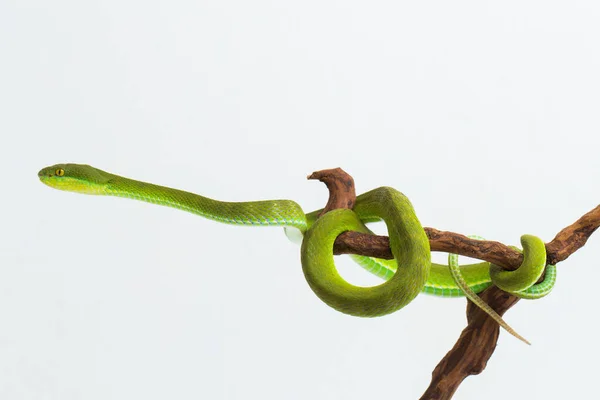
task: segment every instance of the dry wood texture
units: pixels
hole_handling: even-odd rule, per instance
[[[494,352],[499,334],[499,324],[468,300],[467,309],[467,325],[454,346],[439,363],[433,371],[430,385],[420,400],[441,400],[450,399],[466,376],[480,374],[485,368],[489,359]],[[430,241],[431,250],[454,253],[491,262],[509,270],[515,270],[522,263],[522,254],[499,242],[475,240],[460,234],[426,227],[425,230]],[[589,237],[600,225],[600,205],[567,227],[560,231],[552,241],[546,244],[548,264],[555,264],[566,259],[577,250],[584,246]],[[356,254],[387,259],[392,259],[388,237],[351,232],[346,232],[338,236],[334,244],[334,254]],[[317,179],[325,183],[330,192],[329,201],[321,214],[337,208],[352,208],[356,198],[353,178],[341,169],[337,168],[314,172],[307,179]],[[479,296],[501,315],[518,302],[519,298],[502,291],[493,285]]]

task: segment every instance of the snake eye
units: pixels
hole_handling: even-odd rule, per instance
[[[64,175],[65,172],[64,169],[60,168],[55,171],[55,174],[60,177]]]

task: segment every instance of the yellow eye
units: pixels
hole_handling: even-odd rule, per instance
[[[62,169],[57,169],[55,172],[56,175],[60,177],[64,175],[65,171]]]

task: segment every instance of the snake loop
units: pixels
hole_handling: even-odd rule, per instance
[[[358,197],[353,211],[345,209],[332,210],[319,218],[305,234],[301,250],[301,258],[304,274],[310,287],[321,300],[338,311],[356,316],[371,317],[384,315],[399,310],[415,298],[425,285],[430,269],[430,254],[429,241],[409,201],[404,195],[392,188],[381,187]],[[333,243],[339,234],[349,230],[368,233],[360,217],[367,219],[383,219],[387,226],[391,249],[397,264],[396,273],[385,283],[372,287],[360,287],[349,284],[338,274],[333,261]]]
[[[543,273],[546,263],[546,253],[544,241],[532,235],[524,235],[520,238],[523,249],[523,261],[519,268],[513,271],[507,271],[494,264],[490,264],[490,276],[494,284],[501,289],[507,292],[513,293],[523,291],[536,283]]]
[[[505,291],[510,293],[518,297],[528,299],[537,299],[545,296],[552,290],[556,280],[556,265],[546,265],[546,256],[545,245],[542,240],[531,235],[524,235],[520,238],[523,248],[522,252],[518,247],[510,246],[511,248],[524,254],[524,260],[522,266],[513,271],[508,271],[492,263],[490,265],[490,277],[494,285]],[[543,254],[545,258],[542,260],[541,255],[535,260],[525,260],[526,255],[534,259],[533,254]],[[543,274],[544,278],[541,282],[537,283]],[[529,265],[531,266],[523,269],[523,265]]]

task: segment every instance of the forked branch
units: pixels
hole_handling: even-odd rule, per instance
[[[466,376],[480,374],[485,368],[489,359],[494,352],[499,334],[499,325],[483,311],[468,300],[467,309],[467,325],[454,346],[439,363],[433,371],[430,385],[420,400],[430,399],[441,400],[450,399]],[[430,241],[431,250],[458,254],[491,262],[509,270],[516,270],[522,262],[522,254],[499,242],[476,240],[457,233],[444,231],[426,227],[425,230]],[[572,224],[560,231],[552,241],[546,244],[547,264],[555,264],[566,259],[577,250],[584,246],[590,236],[600,225],[600,204]],[[389,244],[389,238],[385,236],[372,235],[355,232],[346,232],[338,236],[334,244],[334,254],[356,254],[387,259],[393,259]],[[355,202],[355,191],[352,177],[339,168],[314,172],[307,178],[320,180],[326,184],[329,190],[329,201],[321,214],[336,208],[352,208]],[[518,302],[519,298],[502,291],[492,286],[479,295],[482,299],[501,315]]]

